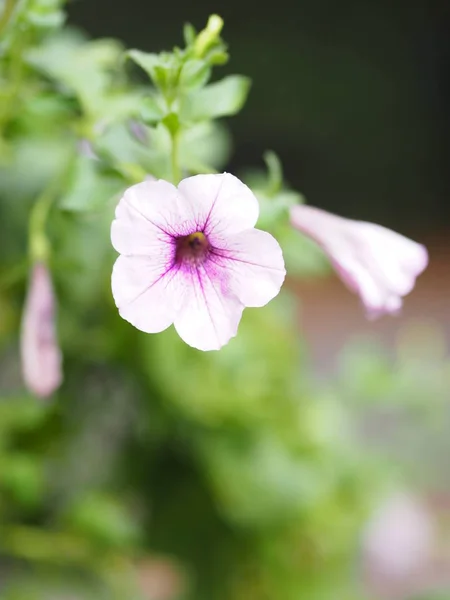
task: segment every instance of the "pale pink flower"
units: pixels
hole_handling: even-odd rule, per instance
[[[363,537],[363,550],[364,560],[368,575],[374,578],[392,579],[397,578],[405,578],[411,575],[415,570],[425,566],[431,555],[434,537],[433,522],[426,510],[414,496],[404,492],[397,492],[381,505],[368,524]]]
[[[346,219],[313,207],[302,205],[295,205],[290,212],[291,224],[319,244],[328,256],[336,272],[349,289],[359,294],[369,318],[375,318],[387,313],[393,314],[398,313],[402,305],[402,298],[412,291],[417,277],[428,265],[428,254],[425,247],[393,231],[376,224]]]
[[[56,338],[55,327],[55,303],[51,279],[47,267],[41,263],[36,263],[32,267],[27,295],[22,319],[21,332],[21,357],[23,378],[26,385],[33,394],[40,397],[46,397],[50,395],[58,388],[62,381],[61,354]]]
[[[164,180],[145,181],[129,188],[117,206],[115,219],[112,224],[111,237],[114,248],[121,254],[115,263],[112,275],[112,292],[121,316],[143,332],[154,333],[163,331],[173,323],[177,332],[186,343],[201,350],[219,349],[236,334],[244,307],[261,307],[277,295],[285,277],[284,263],[280,246],[270,234],[254,228],[259,214],[259,204],[250,189],[234,176],[226,174],[198,175],[184,179],[177,188]]]

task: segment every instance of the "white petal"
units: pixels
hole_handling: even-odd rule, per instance
[[[175,318],[174,325],[177,332],[184,341],[191,346],[203,351],[218,350],[236,335],[244,306],[235,296],[230,293],[226,279],[226,275],[221,269],[217,272],[214,266],[209,265],[206,269],[204,266],[184,272],[182,307]]]
[[[411,292],[415,284],[416,277],[427,267],[428,257],[426,249],[421,245],[397,233],[378,225],[345,219],[310,206],[296,206],[291,209],[291,221],[293,226],[315,240],[328,255],[337,273],[348,287],[359,294],[369,315],[373,318],[384,313],[398,313],[402,304],[402,297]]]
[[[155,181],[145,181],[127,189],[117,207],[115,214],[116,218],[111,229],[111,238],[114,248],[123,255],[145,255],[157,252],[155,245],[161,242],[166,244],[171,237],[185,234],[185,224],[191,215],[190,207],[184,203],[175,187],[171,184],[162,180]]]
[[[373,266],[374,272],[378,273],[378,277],[386,282],[386,286],[395,291],[398,295],[403,296],[411,292],[415,283],[415,277],[426,268],[428,260],[427,251],[423,246],[395,232],[378,225],[364,222],[358,222],[359,233],[366,241],[367,262]]]
[[[214,249],[211,259],[228,272],[229,285],[234,294],[246,307],[260,307],[265,305],[278,294],[285,278],[286,273],[281,248],[273,236],[266,232],[256,229],[249,229],[226,239],[221,248]]]
[[[257,199],[248,187],[237,178],[230,174],[209,174],[192,176],[181,181],[178,187],[179,191],[190,205],[193,217],[199,227],[213,242],[216,235],[230,234],[235,233],[254,227],[259,215],[259,207]]]
[[[120,314],[123,318],[140,330],[149,333],[156,333],[164,330],[172,324],[176,310],[175,302],[176,294],[174,290],[177,270],[169,264],[160,263],[148,257],[133,257],[119,256],[114,266],[112,276],[112,292]]]

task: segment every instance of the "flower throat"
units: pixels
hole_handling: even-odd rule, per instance
[[[176,247],[175,260],[177,264],[199,265],[203,263],[209,253],[210,245],[206,236],[201,232],[195,232],[186,236],[179,237],[176,241]]]

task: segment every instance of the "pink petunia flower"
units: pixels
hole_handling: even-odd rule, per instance
[[[189,345],[201,350],[218,350],[236,335],[244,307],[262,307],[277,295],[285,278],[284,262],[279,244],[270,234],[254,228],[259,214],[259,204],[250,189],[234,176],[226,173],[215,175],[198,175],[184,179],[177,188],[164,180],[145,181],[129,188],[119,202],[111,230],[112,245],[120,254],[114,266],[112,276],[112,292],[121,316],[143,332],[154,333],[163,331],[173,323],[180,337]]]
[[[311,238],[319,244],[328,256],[336,272],[349,289],[359,294],[369,318],[375,318],[387,313],[394,314],[399,312],[402,306],[402,298],[412,291],[417,277],[428,265],[428,254],[425,247],[395,232],[376,224],[345,219],[313,207],[302,205],[291,207],[290,216],[291,224],[298,230]]]
[[[32,267],[29,286],[22,319],[21,334],[21,357],[23,378],[26,385],[33,394],[40,397],[46,397],[50,395],[58,388],[62,381],[61,354],[56,338],[55,329],[55,303],[51,279],[47,267],[41,263],[37,263]]]

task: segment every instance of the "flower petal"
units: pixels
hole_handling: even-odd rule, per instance
[[[133,257],[119,256],[114,266],[112,274],[112,292],[120,314],[123,318],[140,330],[149,333],[156,333],[164,330],[172,324],[176,310],[174,302],[174,286],[177,273],[177,269],[172,267],[171,263],[158,262],[158,257]]]
[[[357,221],[360,234],[366,237],[367,249],[367,261],[372,264],[375,273],[378,267],[379,278],[385,280],[387,285],[399,295],[403,296],[411,292],[415,283],[415,277],[425,269],[428,263],[428,254],[424,246],[413,241],[400,234],[375,224]],[[398,257],[397,261],[392,259]]]
[[[345,219],[316,208],[302,205],[293,207],[290,214],[292,226],[311,237],[321,246],[328,255],[337,273],[348,287],[359,294],[365,306],[369,317],[374,318],[385,313],[397,314],[402,306],[402,297],[411,292],[415,284],[416,277],[427,267],[428,255],[425,247],[397,233],[376,224]]]
[[[115,214],[116,218],[113,222],[111,230],[111,238],[113,246],[120,253],[126,255],[145,255],[157,252],[156,245],[160,243],[167,243],[171,237],[186,234],[183,225],[191,216],[190,208],[183,203],[176,188],[171,184],[163,180],[145,181],[128,188],[117,205]]]
[[[200,230],[204,232],[214,244],[214,236],[219,235],[236,233],[254,227],[259,215],[259,207],[257,199],[248,187],[233,175],[225,173],[223,174],[209,174],[192,176],[181,181],[178,187],[180,192],[191,208],[192,216]]]
[[[62,355],[57,341],[55,329],[55,302],[52,284],[49,271],[44,264],[38,263],[33,266],[30,277],[30,282],[22,318],[20,346],[23,377],[26,385],[35,395],[43,398],[52,394],[60,385],[63,377],[62,372]]]
[[[183,278],[182,306],[175,318],[174,325],[177,332],[184,341],[191,346],[203,351],[218,350],[236,335],[244,306],[229,290],[225,272],[211,263],[190,270],[180,271],[178,281],[179,289],[181,278]]]
[[[278,294],[285,278],[286,273],[281,248],[273,236],[266,232],[256,229],[250,229],[229,237],[221,248],[215,248],[210,259],[228,272],[230,288],[244,305],[250,307],[260,307],[265,305]]]

